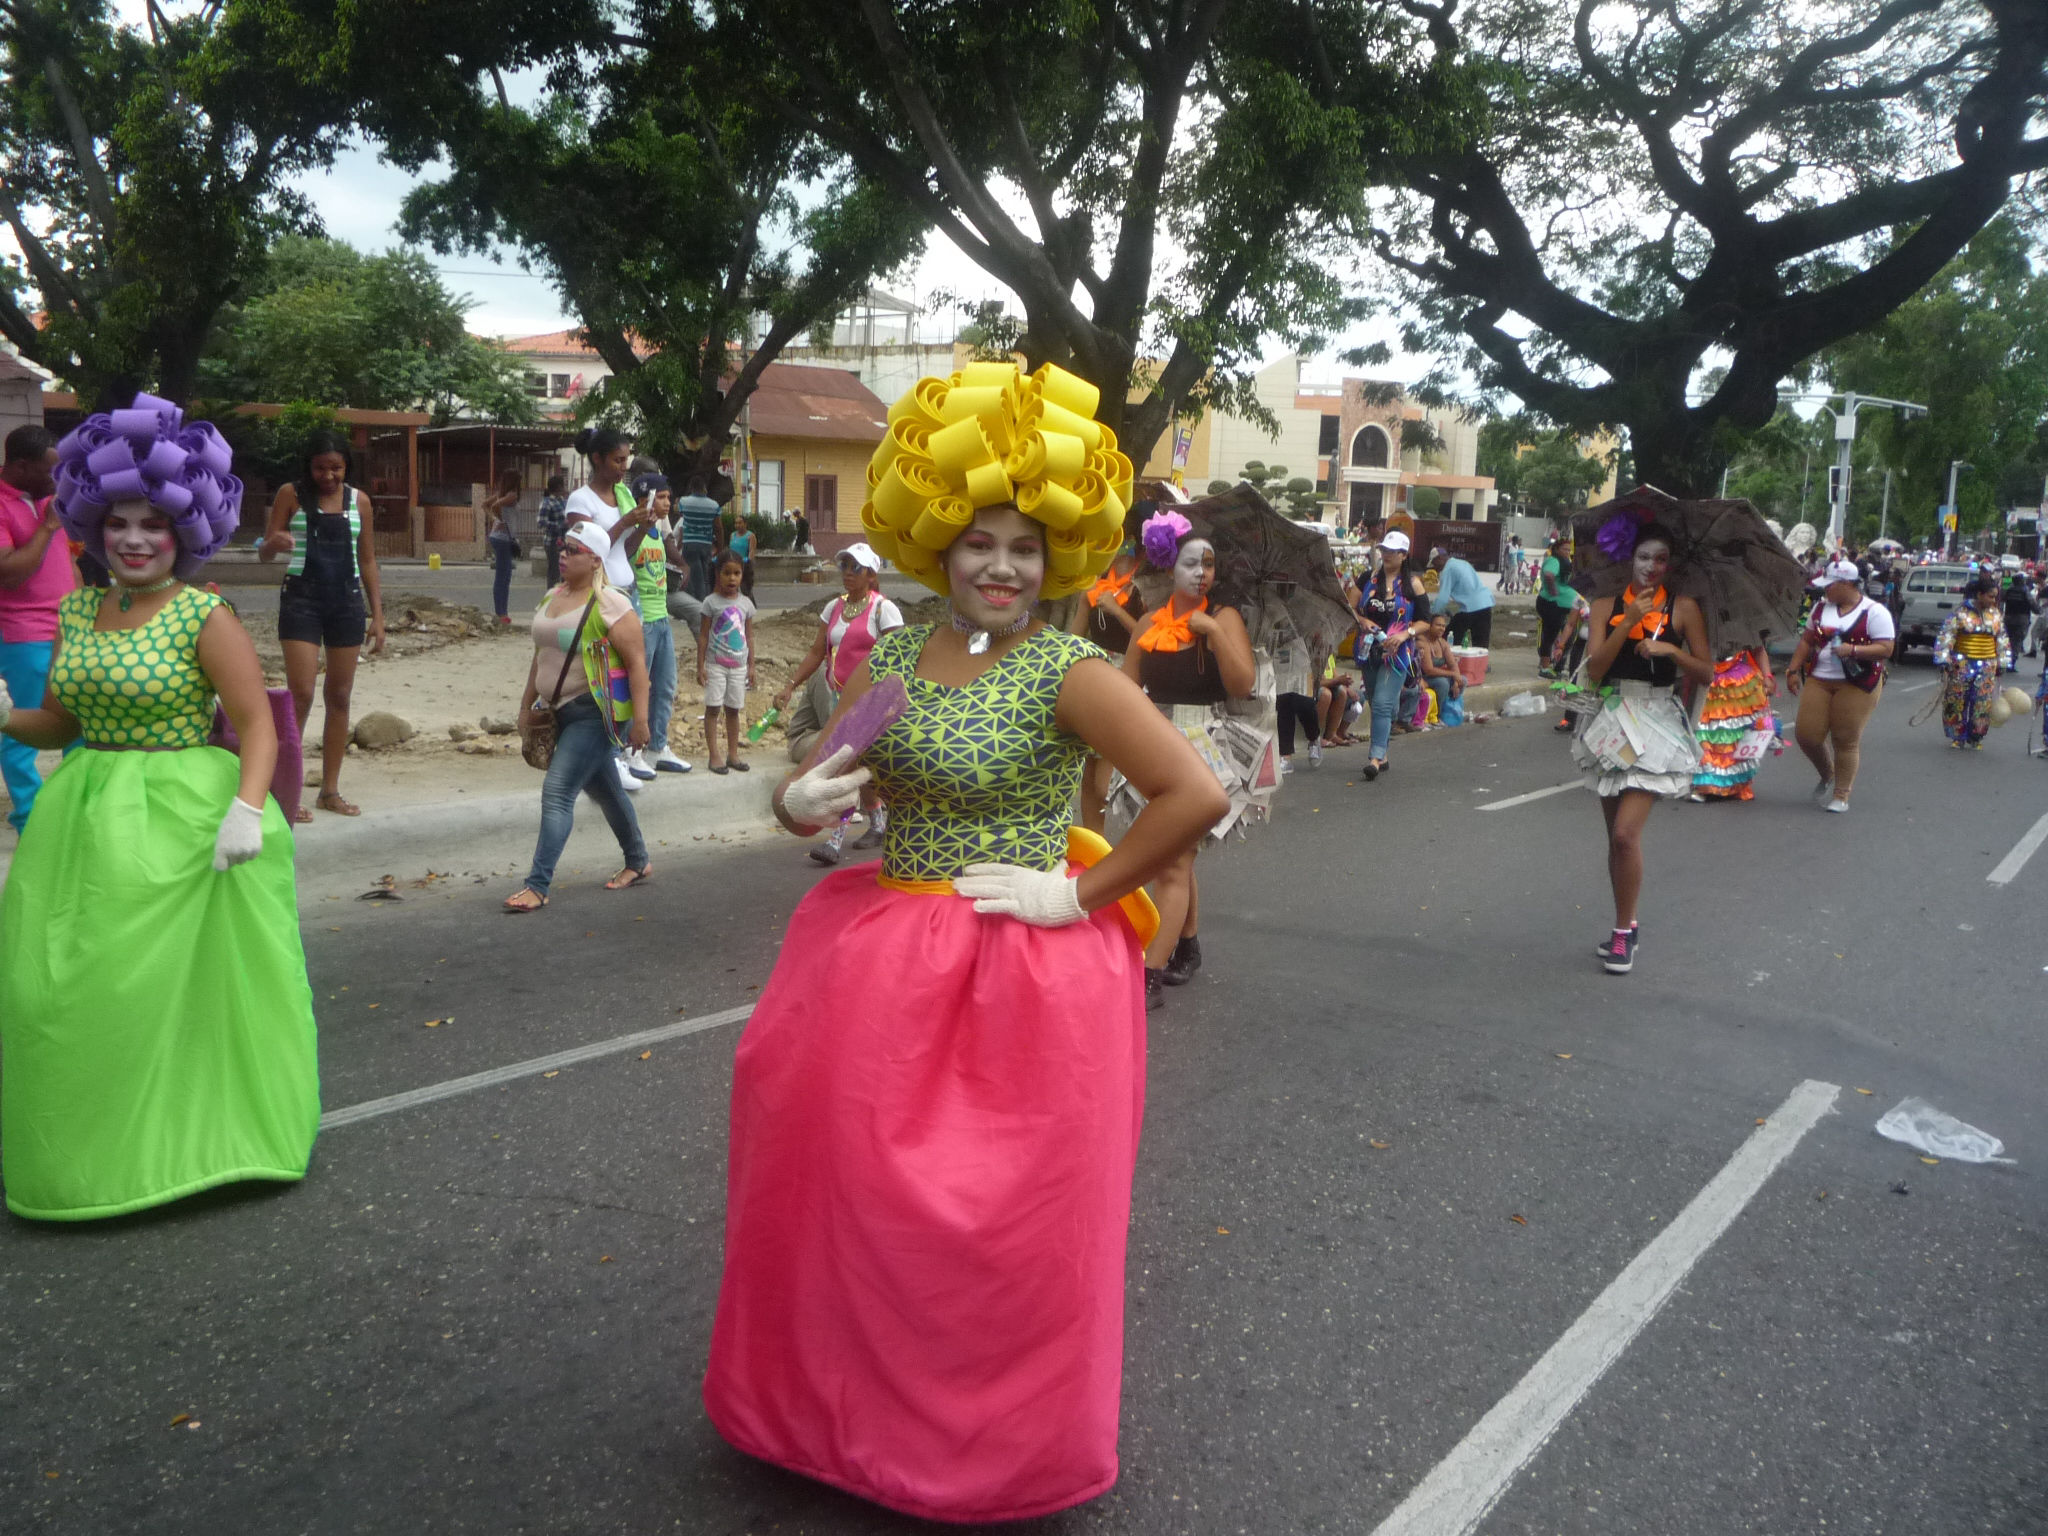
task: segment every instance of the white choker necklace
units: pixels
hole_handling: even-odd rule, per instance
[[[987,653],[994,638],[1010,636],[1021,631],[1032,621],[1033,615],[1029,610],[1012,623],[992,630],[980,627],[964,617],[956,609],[951,611],[951,625],[958,632],[968,637],[967,648],[969,654],[978,656]]]

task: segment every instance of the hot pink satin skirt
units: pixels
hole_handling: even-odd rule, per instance
[[[718,1432],[737,1449],[902,1512],[961,1523],[1029,1518],[1088,1500],[1116,1481],[1126,1238],[1143,1096],[1144,1011],[1142,957],[1134,933],[1115,906],[1060,930],[975,913],[965,898],[881,889],[871,866],[828,875],[794,912],[779,963],[739,1043],[735,1062],[724,1271],[703,1398]]]

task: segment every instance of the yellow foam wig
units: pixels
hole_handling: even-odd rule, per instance
[[[1100,397],[1095,386],[1049,363],[1027,376],[1011,363],[976,362],[945,379],[925,377],[890,408],[888,433],[867,467],[869,496],[860,513],[864,537],[884,558],[941,595],[949,590],[940,555],[968,527],[976,509],[1010,503],[1046,528],[1047,573],[1041,596],[1049,600],[1085,590],[1108,568],[1124,541],[1124,519],[1135,473],[1110,429],[1092,418]]]

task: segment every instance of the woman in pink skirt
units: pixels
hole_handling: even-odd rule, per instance
[[[893,430],[865,524],[886,557],[951,597],[951,624],[890,631],[846,685],[833,724],[873,713],[870,691],[902,692],[908,706],[859,755],[844,746],[777,787],[776,813],[805,836],[849,808],[872,775],[892,809],[882,863],[828,875],[794,913],[779,962],[735,1057],[725,1264],[704,1399],[717,1429],[735,1448],[909,1514],[964,1523],[1037,1517],[1099,1495],[1117,1479],[1125,1244],[1143,1094],[1143,944],[1157,920],[1138,889],[1223,815],[1222,790],[1190,746],[1091,643],[1040,623],[1037,601],[1087,587],[1119,549],[1127,468],[1106,428],[1084,437],[1093,389],[1049,367],[1026,380],[1006,365],[978,365],[964,378],[925,381],[906,400],[924,409],[909,432]],[[1091,750],[1110,760],[1146,795],[1147,807],[1115,851],[1068,823],[1083,763]],[[948,389],[978,392],[948,408]]]

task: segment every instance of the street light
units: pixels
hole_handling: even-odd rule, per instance
[[[1841,395],[1842,406],[1823,405],[1833,415],[1838,449],[1838,463],[1832,492],[1827,545],[1831,550],[1840,548],[1850,496],[1851,464],[1857,412],[1862,406],[1877,406],[1900,410],[1906,419],[1930,414],[1926,405],[1846,392]]]
[[[1973,469],[1975,465],[1959,460],[1952,460],[1949,467],[1947,500],[1943,510],[1945,524],[1944,557],[1953,557],[1955,540],[1959,525],[1959,514],[1956,504],[1958,471],[1962,469]]]

